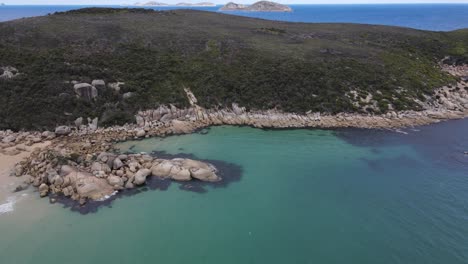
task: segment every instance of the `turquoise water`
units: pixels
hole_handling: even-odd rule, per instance
[[[207,134],[195,134],[128,142],[119,145],[122,150],[144,151],[163,150],[170,154],[187,153],[202,159],[219,160],[234,163],[242,168],[242,177],[224,187],[207,187],[205,194],[181,190],[175,182],[165,191],[148,191],[115,200],[111,208],[102,207],[95,213],[83,215],[31,196],[31,201],[17,204],[14,212],[0,216],[0,263],[227,263],[413,263],[466,263],[468,256],[468,158],[461,153],[468,148],[468,120],[460,120],[424,127],[417,130],[406,130],[407,134],[385,131],[348,129],[340,130],[283,130],[271,131],[242,127],[212,127]]]
[[[298,22],[319,22],[334,23],[338,22],[357,23],[388,25],[408,27],[427,30],[446,31],[464,28],[468,28],[468,4],[378,4],[346,5],[333,4],[331,5],[291,5],[294,11],[289,13],[265,12],[224,12],[229,14],[253,17],[265,19]],[[49,13],[60,12],[90,6],[72,6],[62,5],[8,6],[0,6],[0,21],[4,21],[26,17],[47,15]],[[216,12],[221,6],[214,7],[190,7],[192,9],[202,10]],[[168,7],[145,7],[160,10],[183,9],[187,9],[188,7],[182,7],[170,6]],[[107,6],[112,7],[120,8],[123,6]]]

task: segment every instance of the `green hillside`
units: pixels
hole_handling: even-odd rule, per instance
[[[159,11],[140,9],[122,9],[90,8],[0,23],[0,66],[13,66],[21,73],[15,78],[0,80],[0,129],[42,129],[69,122],[79,117],[99,117],[103,125],[132,121],[135,111],[170,103],[182,108],[188,104],[183,90],[186,86],[193,91],[202,106],[212,108],[228,106],[234,102],[251,109],[264,109],[275,108],[295,112],[317,111],[334,113],[339,112],[386,112],[389,106],[397,110],[418,109],[419,105],[413,99],[425,100],[425,95],[431,95],[434,88],[453,82],[453,78],[440,71],[437,63],[446,56],[452,56],[450,63],[461,63],[468,60],[468,31],[434,32],[395,27],[352,24],[313,24],[270,21],[195,10]],[[118,81],[126,83],[118,93],[109,88],[101,88],[95,101],[75,97],[72,81],[91,83],[93,79],[103,79],[106,83]],[[363,101],[369,93],[377,103],[377,108]],[[124,99],[122,94],[133,91],[132,97]]]

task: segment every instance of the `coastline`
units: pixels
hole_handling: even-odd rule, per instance
[[[305,114],[287,113],[278,110],[248,111],[234,103],[231,108],[217,109],[206,109],[198,105],[198,100],[189,89],[185,89],[190,108],[179,109],[172,105],[138,112],[135,118],[137,123],[104,128],[97,128],[97,119],[92,120],[88,118],[88,125],[83,125],[81,118],[75,122],[75,126],[61,126],[56,128],[55,132],[22,132],[0,131],[0,169],[2,173],[0,184],[5,193],[5,187],[20,183],[18,179],[26,182],[27,186],[18,185],[19,192],[30,184],[38,188],[41,197],[49,196],[52,203],[58,201],[65,205],[69,201],[79,206],[83,206],[88,202],[103,201],[120,191],[137,188],[153,178],[182,182],[196,181],[213,182],[222,181],[218,169],[211,163],[185,158],[168,159],[157,154],[152,156],[145,153],[135,154],[120,154],[114,147],[115,142],[153,137],[192,133],[207,127],[221,125],[247,126],[270,129],[305,128],[336,128],[397,129],[426,125],[446,120],[468,118],[468,84],[464,78],[468,71],[468,66],[444,68],[451,74],[457,77],[462,77],[455,87],[447,86],[436,90],[433,97],[422,105],[423,111],[393,111],[379,115],[348,113],[341,113],[334,115],[309,112]],[[19,177],[6,177],[13,172]]]
[[[203,111],[199,112],[204,118],[190,121],[184,118],[177,118],[166,121],[144,122],[143,126],[137,124],[105,128],[99,128],[95,130],[84,127],[74,130],[70,134],[35,144],[44,148],[35,150],[31,147],[14,156],[0,154],[2,176],[0,196],[8,197],[16,187],[25,182],[34,186],[42,197],[47,195],[52,203],[57,202],[72,210],[83,213],[94,212],[102,205],[109,205],[111,201],[124,196],[128,193],[138,193],[137,188],[151,181],[166,181],[187,182],[184,186],[192,186],[188,181],[193,179],[172,177],[170,173],[157,176],[151,172],[156,165],[173,161],[164,159],[164,155],[157,153],[153,156],[143,154],[129,154],[129,161],[123,161],[124,173],[119,173],[113,168],[111,163],[110,169],[99,169],[97,173],[92,168],[97,165],[91,161],[97,159],[104,154],[115,159],[121,155],[113,147],[115,143],[130,140],[192,133],[211,126],[223,125],[246,126],[268,129],[309,128],[343,128],[392,129],[398,131],[399,128],[421,126],[448,120],[468,117],[468,109],[462,112],[446,111],[427,114],[422,113],[411,115],[407,113],[389,117],[379,116],[342,115],[332,116],[321,116],[319,122],[313,114],[308,118],[290,113],[265,115],[264,113],[253,113],[237,115],[233,113],[207,112]],[[90,181],[86,180],[86,184],[94,184],[95,179],[100,182],[96,185],[91,187],[91,194],[84,199],[79,195],[75,197],[63,194],[64,189],[58,188],[51,182],[48,173],[51,169],[61,176],[65,177],[62,167],[71,168],[89,177]],[[39,157],[51,152],[58,153],[69,163],[61,166],[54,163],[57,157],[44,158],[41,163],[37,161]],[[128,184],[130,175],[134,176],[142,170],[148,171],[143,183],[138,184],[132,183]],[[15,164],[19,164],[23,171],[21,177],[9,177],[16,168]],[[137,169],[130,172],[131,163],[137,161]],[[47,191],[43,196],[40,189],[44,183],[47,187]],[[108,183],[115,180],[120,181],[117,186]],[[114,196],[116,192],[124,191],[122,195]],[[75,184],[79,184],[80,180],[74,177]],[[218,173],[218,168],[214,168],[213,173]],[[195,185],[199,184],[200,179],[196,179]],[[99,162],[102,168],[106,162]],[[74,192],[77,193],[76,186],[73,186]],[[216,115],[223,118],[211,118]],[[225,180],[220,177],[220,181]],[[109,201],[104,201],[110,197]]]

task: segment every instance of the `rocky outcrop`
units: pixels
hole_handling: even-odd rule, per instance
[[[245,6],[247,5],[238,4],[231,2],[227,3],[227,4],[220,8],[220,11],[245,11],[266,12],[292,12],[292,9],[288,6],[273,2],[269,1],[260,1],[251,5]]]
[[[73,88],[75,92],[75,94],[79,97],[87,100],[91,100],[97,97],[98,96],[98,92],[97,88],[90,84],[86,83],[77,83],[76,85],[75,83]]]
[[[214,182],[222,179],[216,175],[217,171],[215,167],[207,163],[202,162],[189,159],[183,159],[177,158],[170,160],[155,160],[152,165],[151,170],[152,175],[162,178],[170,178],[174,180],[181,181],[188,181],[193,179],[197,179],[203,181]]]
[[[234,102],[231,108],[219,109],[204,109],[196,104],[197,100],[195,96],[189,89],[185,88],[191,108],[177,109],[173,104],[169,107],[162,105],[153,110],[147,110],[139,112],[136,117],[137,125],[147,130],[146,135],[152,136],[152,130],[167,127],[170,133],[176,134],[192,132],[197,129],[211,125],[246,125],[261,128],[285,128],[318,127],[332,128],[343,127],[378,128],[396,128],[429,124],[448,119],[462,118],[468,115],[468,83],[462,78],[468,75],[468,66],[455,66],[445,70],[460,78],[456,85],[445,86],[435,91],[433,97],[427,98],[426,102],[417,101],[425,111],[390,111],[384,114],[341,113],[334,115],[322,113],[314,113],[310,111],[304,114],[288,113],[275,109],[258,111],[248,111]],[[371,101],[373,96],[369,95],[367,100]],[[351,91],[350,96],[356,95]]]
[[[20,75],[19,71],[14,67],[8,66],[4,67],[0,67],[0,79],[11,79],[16,77]]]
[[[148,177],[168,178],[177,181],[198,180],[202,181],[213,182],[221,180],[214,166],[205,162],[188,159],[162,159],[144,154],[131,154],[127,155],[108,152],[112,145],[113,140],[111,135],[104,137],[92,133],[93,140],[86,140],[86,136],[82,137],[66,137],[58,138],[53,145],[43,150],[37,149],[24,161],[17,165],[18,174],[30,175],[29,183],[38,188],[40,196],[44,197],[50,194],[61,194],[83,204],[90,200],[102,200],[108,198],[117,191],[138,186],[145,184]]]
[[[33,145],[37,143],[45,142],[51,140],[55,138],[55,133],[50,131],[38,132],[14,132],[10,130],[0,131],[0,153],[11,156],[15,156],[23,152],[28,151],[28,147]],[[23,173],[20,171],[20,167],[16,166],[14,175],[19,176]]]

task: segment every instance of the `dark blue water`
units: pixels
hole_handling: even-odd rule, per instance
[[[403,4],[383,5],[291,5],[295,12],[287,13],[247,12],[226,12],[233,14],[275,20],[298,22],[343,22],[373,24],[401,26],[427,30],[444,31],[454,30],[464,28],[468,28],[468,4]],[[83,6],[4,6],[0,8],[0,21],[4,21],[26,17],[35,16],[39,16],[59,11],[63,11],[85,7]],[[193,9],[212,11],[216,12],[221,6],[215,7],[193,7]],[[187,7],[150,7],[159,10],[178,9]]]

